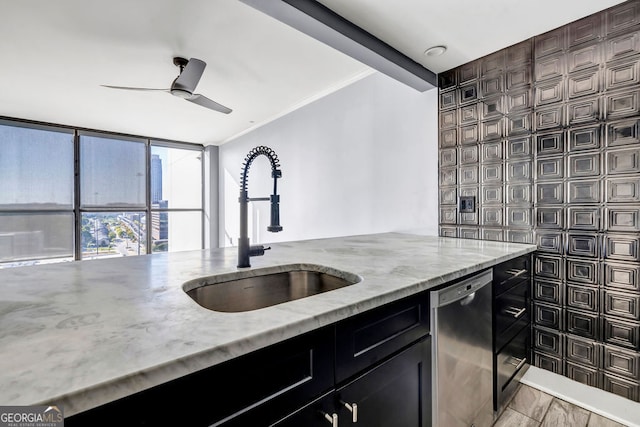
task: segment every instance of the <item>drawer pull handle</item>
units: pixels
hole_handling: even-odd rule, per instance
[[[357,423],[358,419],[358,408],[356,403],[350,404],[343,401],[340,401],[343,406],[352,413],[352,423]]]
[[[526,357],[521,359],[520,359],[513,357],[510,360],[509,364],[510,364],[517,367],[516,368],[515,371],[517,371],[525,364],[527,360]]]
[[[526,311],[526,307],[522,308],[519,308],[511,306],[504,309],[504,312],[511,315],[516,319],[517,319],[523,315]]]
[[[324,418],[331,423],[332,427],[338,427],[338,416],[336,413],[330,414],[320,411]]]
[[[505,271],[512,276],[510,277],[513,278],[523,275],[527,272],[527,269],[518,270],[514,269],[512,269],[510,270]]]

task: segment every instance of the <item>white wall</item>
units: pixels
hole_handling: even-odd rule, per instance
[[[437,181],[437,88],[421,93],[379,73],[376,73],[221,146],[219,150],[220,172],[220,246],[235,245],[239,232],[239,216],[238,197],[241,168],[244,158],[251,148],[260,145],[270,146],[279,156],[283,176],[278,181],[278,191],[281,196],[280,214],[283,231],[275,234],[266,232],[270,211],[268,202],[255,202],[250,213],[250,237],[252,243],[284,241],[382,232],[414,228],[427,228],[431,234],[437,235],[438,186]],[[251,198],[271,195],[270,165],[265,156],[261,156],[251,165],[248,190]]]

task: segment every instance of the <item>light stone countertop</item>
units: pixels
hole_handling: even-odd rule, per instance
[[[61,404],[66,417],[346,318],[364,311],[442,284],[534,250],[534,245],[447,238],[400,233],[379,234],[272,244],[265,256],[251,258],[252,269],[304,263],[326,266],[359,275],[364,279],[357,284],[310,297],[249,312],[237,313],[219,313],[200,307],[183,290],[182,285],[189,280],[224,273],[237,272],[237,248],[182,252],[14,268],[0,270],[0,405]]]

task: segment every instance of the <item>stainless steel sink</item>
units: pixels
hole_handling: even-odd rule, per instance
[[[342,288],[360,282],[362,277],[353,274],[318,265],[300,264],[212,276],[186,282],[183,286],[184,291],[199,305],[210,310],[221,312],[241,312],[254,310]]]

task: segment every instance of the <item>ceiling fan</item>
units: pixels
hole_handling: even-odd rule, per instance
[[[232,113],[231,109],[212,100],[200,94],[193,93],[203,73],[206,66],[205,62],[196,58],[187,59],[180,57],[173,57],[173,63],[180,68],[180,73],[171,85],[170,89],[162,89],[103,85],[101,86],[114,89],[142,91],[161,91],[166,92],[201,106],[207,108],[226,114]]]

